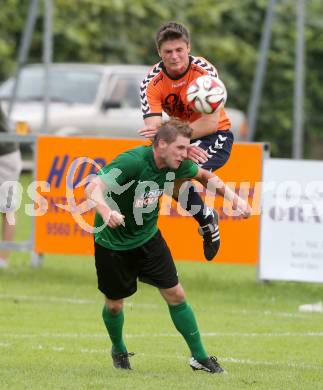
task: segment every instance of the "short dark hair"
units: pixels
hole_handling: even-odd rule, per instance
[[[162,25],[159,29],[156,35],[156,40],[155,38],[157,48],[159,50],[162,44],[167,41],[172,40],[179,39],[183,39],[188,45],[190,42],[190,37],[189,30],[183,25],[173,21],[167,23]]]
[[[159,128],[153,140],[153,146],[157,146],[160,140],[164,140],[168,144],[170,144],[176,140],[179,135],[184,137],[190,139],[192,135],[192,129],[187,122],[182,121],[176,118],[173,118],[169,120],[162,123]]]

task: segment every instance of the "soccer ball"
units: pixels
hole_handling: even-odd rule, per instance
[[[199,77],[191,82],[187,90],[187,98],[189,103],[193,110],[202,113],[206,114],[210,114],[218,111],[222,109],[226,102],[227,98],[227,94],[226,87],[220,79],[213,77],[209,75],[205,75]]]

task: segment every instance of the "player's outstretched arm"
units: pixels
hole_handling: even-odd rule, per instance
[[[93,178],[87,186],[85,190],[86,195],[88,200],[95,203],[95,207],[98,213],[100,213],[105,223],[111,228],[115,228],[124,223],[124,216],[118,212],[110,208],[106,203],[104,198],[104,194],[107,190],[106,184],[101,180],[99,176]]]
[[[200,168],[199,169],[195,179],[199,181],[207,190],[220,195],[231,202],[232,202],[232,206],[234,210],[240,211],[243,217],[246,218],[250,217],[251,213],[251,209],[249,205],[245,200],[240,197],[216,175],[204,169]]]
[[[198,119],[191,123],[190,122],[190,126],[193,130],[192,136],[192,140],[196,139],[215,133],[216,130],[218,126],[219,118],[219,112],[214,112],[216,113],[208,114],[202,114],[202,116]]]

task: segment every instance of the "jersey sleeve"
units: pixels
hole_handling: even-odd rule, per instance
[[[159,82],[162,76],[162,69],[158,63],[150,71],[141,84],[140,89],[141,105],[143,117],[144,119],[151,116],[162,116],[162,103],[161,92]]]
[[[209,62],[209,61],[202,57],[191,57],[193,58],[192,63],[193,67],[194,67],[199,70],[198,71],[196,76],[199,77],[201,73],[205,75],[210,75],[210,76],[218,78],[219,76],[218,72],[215,66]]]
[[[99,170],[97,174],[101,179],[107,186],[109,190],[113,190],[123,185],[131,182],[137,175],[141,168],[140,162],[137,156],[130,152],[126,152],[119,155],[110,163],[104,167]]]
[[[178,178],[192,178],[196,176],[198,171],[198,165],[192,161],[190,160],[184,160],[177,171],[175,173],[175,177]]]

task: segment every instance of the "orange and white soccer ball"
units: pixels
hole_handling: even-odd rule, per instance
[[[189,103],[191,107],[194,111],[206,114],[210,114],[218,111],[222,109],[226,103],[227,97],[227,93],[226,88],[222,81],[218,78],[208,75],[204,75],[199,77],[191,82],[187,90],[187,98]]]

